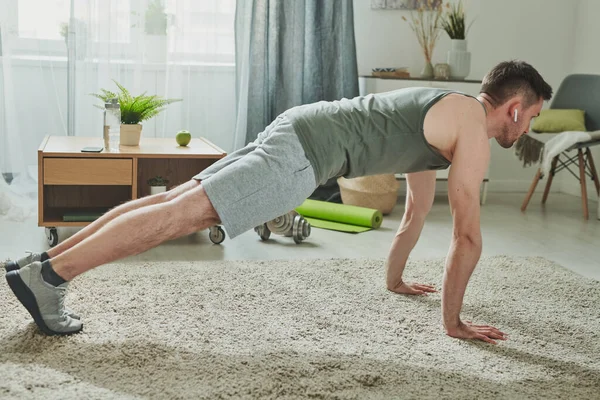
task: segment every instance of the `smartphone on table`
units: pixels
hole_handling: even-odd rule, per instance
[[[81,150],[81,152],[89,152],[98,153],[102,151],[103,149],[103,147],[90,146],[88,147],[83,147]]]

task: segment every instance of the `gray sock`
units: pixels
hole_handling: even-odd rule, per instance
[[[44,252],[40,254],[40,261],[43,262],[50,259],[50,258],[47,253],[48,252]]]
[[[42,262],[42,268],[41,272],[43,280],[48,283],[56,287],[66,282],[63,278],[58,275],[53,269],[51,265],[50,260],[45,260],[47,261]]]

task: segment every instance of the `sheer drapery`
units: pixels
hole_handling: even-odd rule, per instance
[[[235,149],[235,61],[234,28],[235,0],[45,0],[0,0],[0,4],[6,12],[0,13],[1,56],[0,71],[0,170],[4,179],[0,180],[0,215],[19,218],[35,215],[37,208],[37,150],[45,135],[102,136],[102,111],[92,105],[101,103],[91,95],[102,88],[117,91],[114,80],[122,84],[134,95],[144,93],[184,100],[170,105],[160,115],[143,123],[142,137],[174,137],[178,130],[188,129],[194,137],[203,136],[229,152]]]

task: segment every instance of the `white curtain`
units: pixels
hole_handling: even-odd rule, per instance
[[[171,104],[159,115],[143,124],[142,137],[174,137],[178,130],[187,129],[196,137],[205,137],[228,152],[240,147],[235,131],[236,111],[234,18],[236,0],[0,0],[3,11],[0,15],[1,52],[0,75],[0,166],[0,213],[13,219],[34,216],[37,210],[37,150],[45,135],[102,137],[102,111],[92,105],[101,103],[89,94],[99,92],[101,88],[117,91],[114,80],[123,85],[134,95],[144,93],[184,100]]]

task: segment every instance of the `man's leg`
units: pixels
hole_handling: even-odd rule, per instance
[[[73,316],[65,309],[64,300],[69,280],[78,275],[98,265],[141,252],[155,246],[164,241],[203,229],[220,222],[218,216],[199,181],[191,181],[189,190],[164,202],[139,208],[118,216],[107,223],[96,232],[55,258],[42,262],[36,261],[22,268],[8,272],[5,277],[11,289],[18,299],[29,312],[40,329],[47,334],[52,335],[58,334],[63,335],[79,332],[83,326],[82,322]]]
[[[118,216],[133,210],[143,207],[168,201],[195,187],[194,182],[189,181],[179,186],[174,188],[167,192],[149,196],[127,202],[114,208],[61,243],[44,253],[32,253],[17,260],[7,262],[5,268],[7,272],[21,268],[35,261],[43,261],[55,257],[79,243],[97,231]]]
[[[101,217],[85,227],[72,236],[46,252],[49,258],[54,258],[69,249],[73,247],[96,232],[112,220],[121,215],[140,208],[169,201],[188,191],[196,186],[196,181],[189,181],[166,192],[144,197],[127,202],[112,209]]]
[[[193,188],[167,201],[136,209],[118,216],[104,225],[99,230],[76,245],[51,260],[53,270],[64,280],[69,281],[80,274],[100,265],[143,252],[164,242],[205,229],[220,222],[217,214],[200,183],[194,180],[189,183]]]

